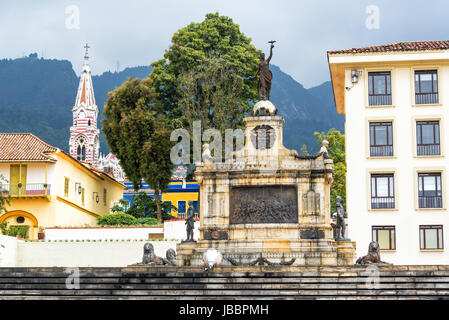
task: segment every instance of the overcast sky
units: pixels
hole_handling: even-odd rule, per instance
[[[206,13],[215,12],[231,17],[240,27],[241,31],[251,38],[256,47],[268,52],[267,40],[277,40],[272,63],[277,65],[307,88],[329,80],[326,51],[331,50],[404,41],[427,40],[449,40],[449,0],[408,1],[312,0],[307,1],[291,0],[143,0],[50,1],[14,1],[0,0],[0,58],[17,58],[35,51],[46,58],[70,59],[78,75],[84,54],[83,44],[88,42],[91,47],[90,54],[93,75],[109,70],[116,71],[118,60],[121,70],[129,66],[147,65],[160,58],[169,46],[171,37],[176,31],[193,21],[202,22]],[[374,11],[367,12],[368,7],[375,5],[379,10],[379,19],[374,21],[376,15]],[[79,9],[79,30],[77,24],[76,13]]]

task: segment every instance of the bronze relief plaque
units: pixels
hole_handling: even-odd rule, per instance
[[[231,187],[230,198],[230,224],[236,224],[265,223],[298,223],[297,190],[296,185],[271,185],[267,186],[243,186]]]

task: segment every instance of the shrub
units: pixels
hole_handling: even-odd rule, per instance
[[[9,236],[17,237],[21,238],[28,239],[28,234],[29,226],[23,225],[25,226],[18,226],[12,225],[14,226],[11,226],[7,229],[6,234]]]
[[[160,224],[158,220],[156,218],[150,217],[146,217],[144,218],[139,218],[135,221],[134,225],[158,225]]]
[[[102,226],[127,225],[131,225],[135,224],[136,218],[128,214],[121,212],[116,212],[118,213],[109,214],[99,217],[97,220],[98,225]]]
[[[5,234],[6,236],[7,232],[8,222],[7,221],[3,221],[5,222],[0,223],[0,230],[4,236]]]

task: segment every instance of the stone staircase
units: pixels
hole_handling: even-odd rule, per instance
[[[292,267],[285,266],[277,267],[270,266],[236,267],[222,267],[208,273],[198,267],[156,267],[134,266],[123,268],[79,268],[79,289],[70,288],[74,281],[67,280],[69,275],[74,276],[73,271],[63,268],[0,268],[0,299],[171,299],[197,299],[201,300],[214,299],[389,299],[449,299],[449,266],[381,266],[377,268],[353,267]]]

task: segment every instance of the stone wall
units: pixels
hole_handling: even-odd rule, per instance
[[[161,226],[150,226],[148,227],[101,227],[79,228],[45,228],[45,240],[98,240],[123,239],[121,240],[136,239],[140,240],[143,239],[149,239],[151,234],[158,234],[162,235],[165,229]]]
[[[6,235],[0,235],[0,267],[14,267],[16,264],[17,245],[19,241],[16,237],[4,236]]]
[[[121,241],[81,242],[24,242],[20,241],[17,246],[16,261],[16,267],[124,267],[141,261],[143,253],[143,245],[148,241]],[[156,255],[164,257],[166,250],[170,248],[176,249],[176,242],[172,241],[150,241],[154,247]]]

